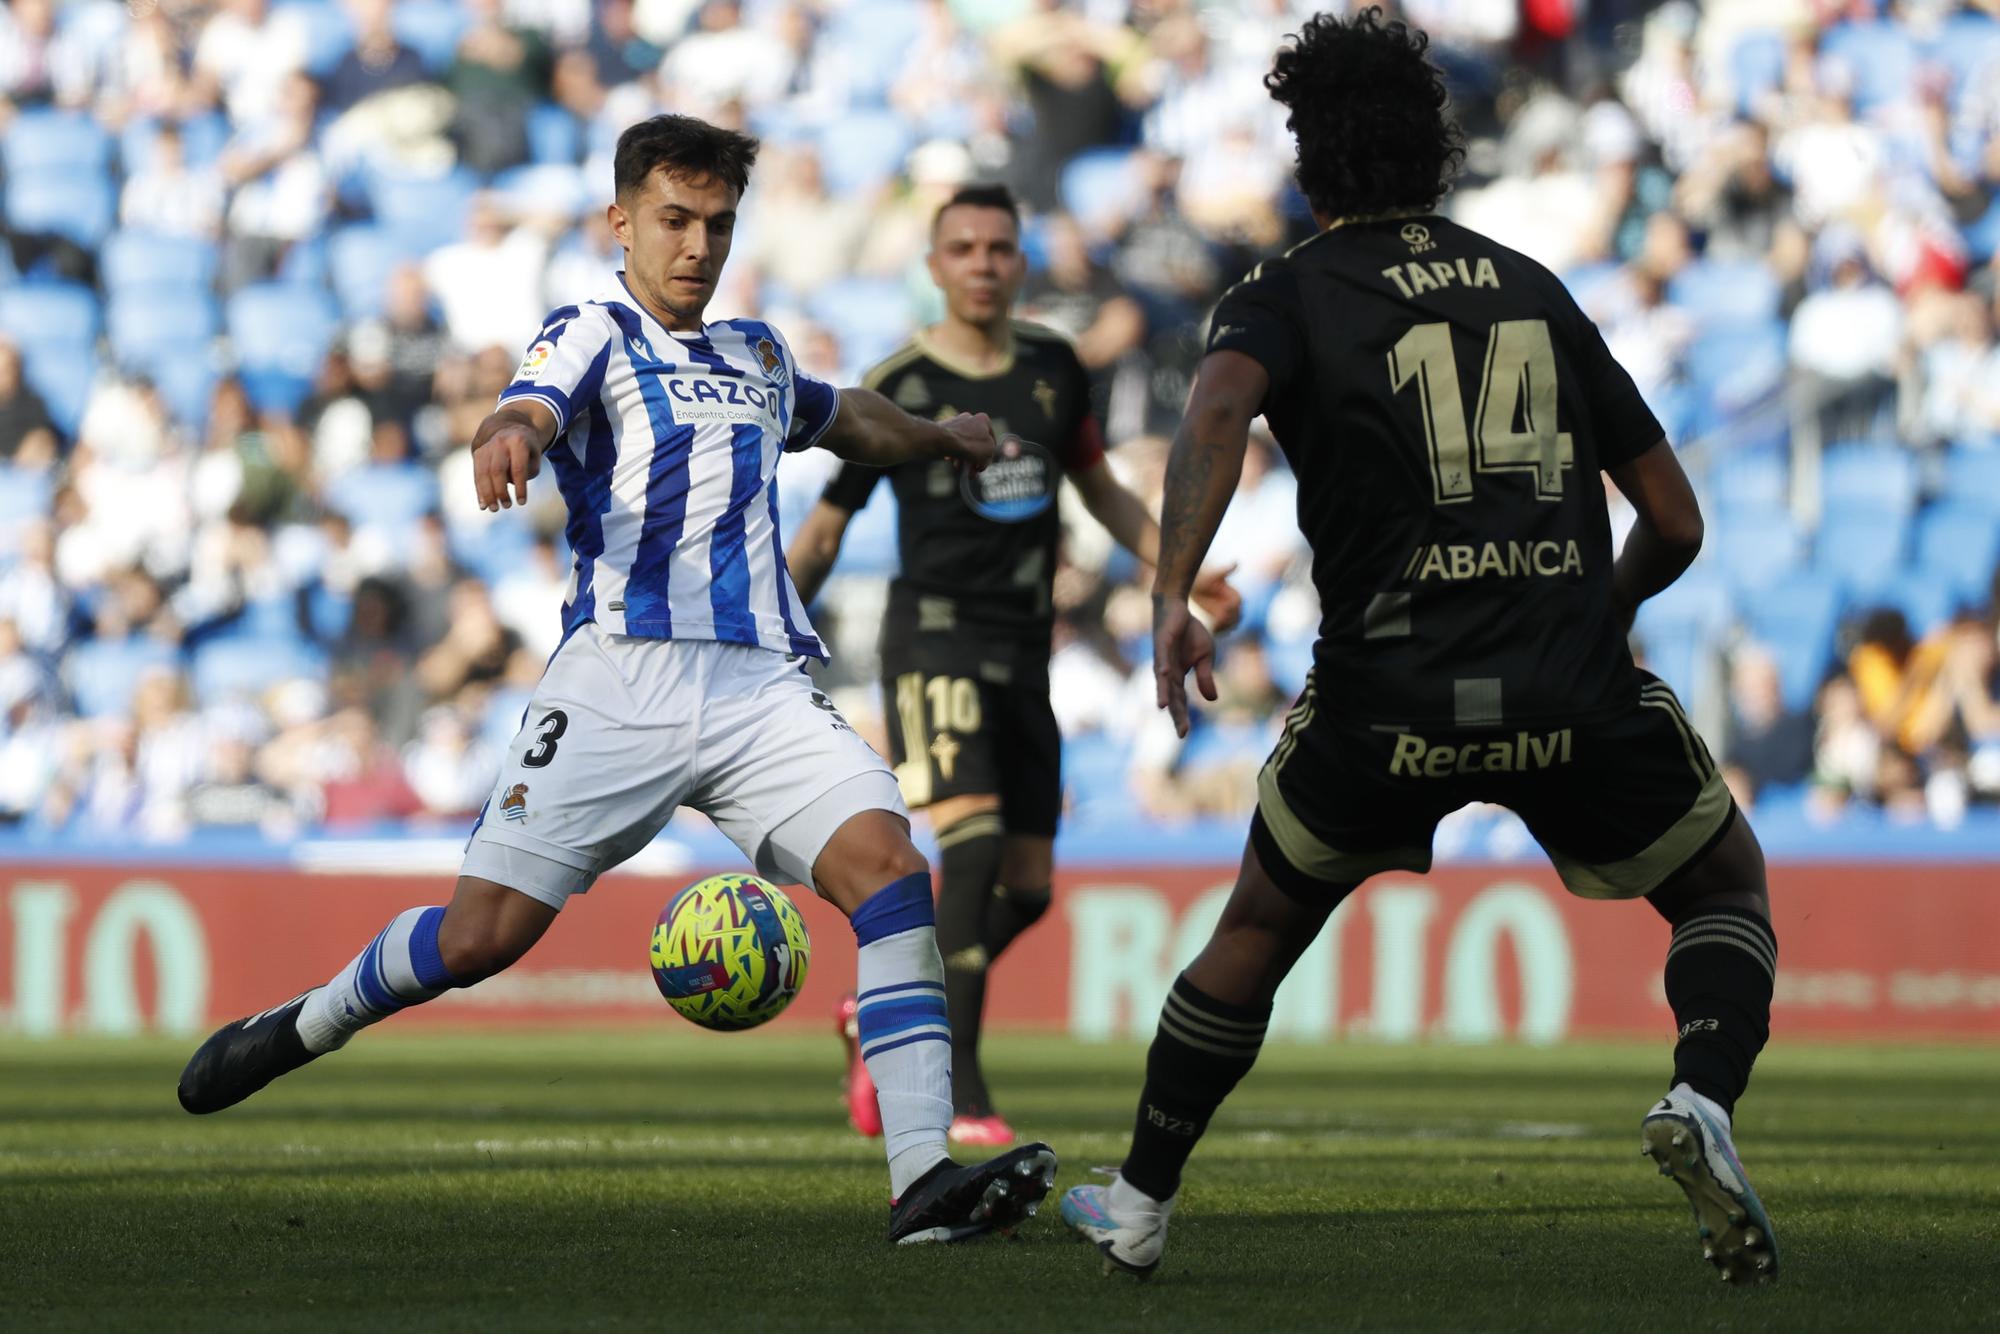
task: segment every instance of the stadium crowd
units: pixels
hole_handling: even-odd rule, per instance
[[[546,473],[530,506],[494,516],[476,510],[465,445],[549,308],[589,297],[617,265],[603,210],[618,131],[658,110],[686,111],[758,133],[767,143],[712,315],[757,314],[785,329],[808,370],[846,384],[939,308],[921,264],[932,210],[960,182],[1004,180],[1028,203],[1026,316],[1069,332],[1091,372],[1115,467],[1156,497],[1167,444],[1216,297],[1258,258],[1310,234],[1280,113],[1260,87],[1273,50],[1307,12],[1283,0],[220,0],[13,0],[0,15],[0,145],[7,247],[0,254],[0,823],[83,835],[164,838],[229,825],[280,833],[408,821],[458,829],[479,804],[557,633],[567,569],[560,502]],[[1639,617],[1637,646],[1690,703],[1746,802],[1797,802],[1822,819],[1860,802],[1947,825],[2000,793],[1994,570],[2000,558],[2000,2],[1416,0],[1395,8],[1431,33],[1471,145],[1449,212],[1563,273],[1681,446],[1711,518],[1703,561]],[[1054,684],[1076,821],[1236,817],[1306,665],[1317,620],[1283,457],[1258,440],[1213,555],[1235,565],[1249,614],[1224,647],[1221,696],[1183,744],[1151,709],[1147,599],[1137,570],[1077,510],[1059,579]],[[858,521],[816,614],[837,650],[826,680],[856,726],[880,743],[874,635],[895,548],[886,487]],[[833,462],[806,453],[780,469],[784,516],[801,519]]]

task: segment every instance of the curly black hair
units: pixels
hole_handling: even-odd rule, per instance
[[[1354,217],[1405,209],[1429,209],[1445,193],[1464,156],[1464,136],[1447,110],[1448,96],[1440,70],[1426,58],[1428,35],[1399,21],[1383,23],[1381,9],[1372,6],[1345,20],[1324,12],[1308,20],[1291,45],[1281,50],[1264,82],[1274,99],[1289,109],[1288,126],[1297,139],[1297,182],[1318,215],[1325,218]]]

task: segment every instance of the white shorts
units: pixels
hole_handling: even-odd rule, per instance
[[[880,809],[908,818],[896,781],[883,760],[858,737],[806,673],[804,662],[764,648],[698,640],[668,641],[612,635],[587,622],[561,645],[535,691],[523,727],[506,751],[498,781],[470,839],[461,873],[505,885],[555,907],[652,841],[680,805],[704,811],[762,874],[783,883],[812,884],[812,866],[836,830],[855,814]]]

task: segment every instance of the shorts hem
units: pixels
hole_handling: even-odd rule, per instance
[[[812,871],[824,849],[845,822],[870,810],[883,810],[908,822],[908,811],[894,777],[886,768],[857,774],[844,779],[784,818],[774,821],[755,848],[746,849],[761,874],[782,876],[789,881],[817,889]]]
[[[483,839],[523,851],[580,871],[596,874],[599,868],[599,860],[586,854],[524,833],[498,826],[489,821],[474,832],[473,843]]]

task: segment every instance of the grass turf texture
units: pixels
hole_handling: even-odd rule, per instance
[[[1096,1255],[1070,1239],[1050,1203],[1016,1240],[889,1249],[880,1145],[850,1135],[837,1108],[835,1041],[766,1035],[709,1038],[666,1030],[613,1036],[449,1038],[371,1034],[229,1112],[198,1120],[177,1109],[172,1087],[191,1042],[0,1043],[0,1328],[494,1330],[562,1328],[1263,1330],[1268,1328],[1775,1330],[1992,1327],[2000,1288],[2000,1063],[1989,1048],[1781,1047],[1768,1055],[1742,1112],[1742,1149],[1780,1231],[1785,1277],[1774,1289],[1731,1290],[1701,1261],[1681,1193],[1638,1155],[1638,1122],[1661,1083],[1663,1047],[1481,1048],[1271,1047],[1196,1155],[1161,1275],[1150,1286],[1101,1276]],[[1013,1039],[990,1042],[992,1082],[1022,1130],[1051,1140],[1065,1160],[1058,1191],[1122,1156],[1143,1057],[1141,1048]]]

